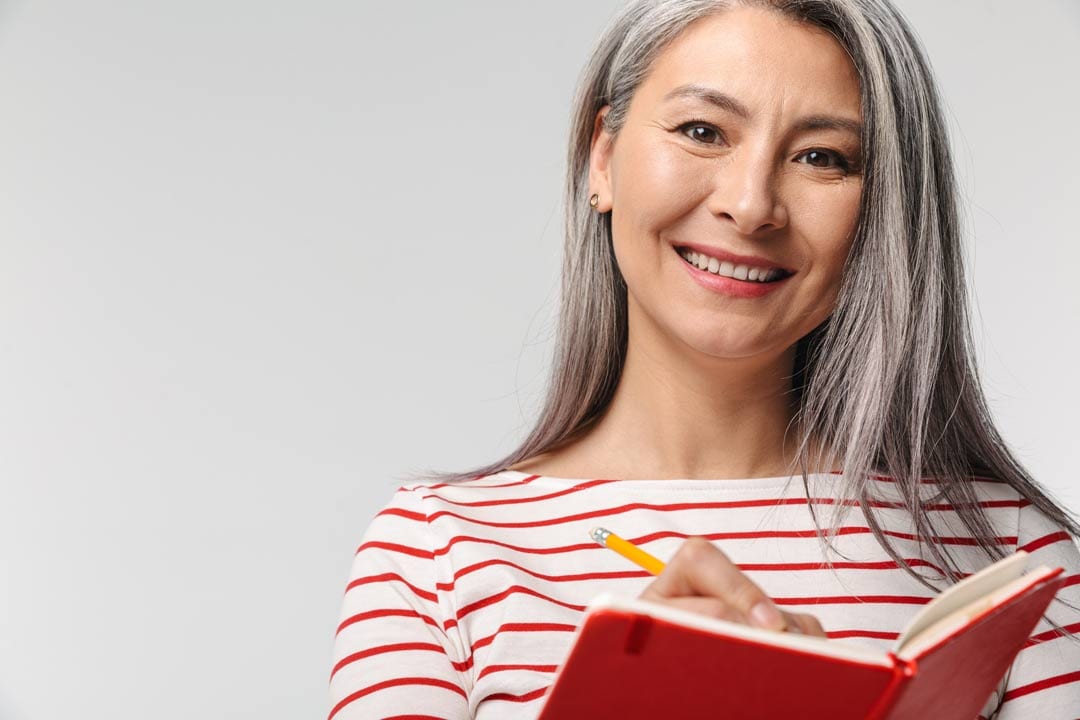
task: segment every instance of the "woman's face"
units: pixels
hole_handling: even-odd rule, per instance
[[[614,251],[629,291],[630,313],[699,351],[715,357],[738,358],[782,353],[825,319],[833,308],[856,221],[862,185],[860,149],[860,93],[858,76],[844,50],[829,36],[764,9],[737,7],[693,23],[663,51],[632,99],[625,124],[612,145],[597,116],[590,163],[590,191],[600,194],[600,211],[611,209]],[[690,266],[677,249],[696,245],[719,275]]]

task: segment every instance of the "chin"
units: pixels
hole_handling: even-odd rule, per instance
[[[769,338],[758,335],[735,331],[729,328],[708,332],[708,328],[700,326],[692,329],[687,329],[682,336],[685,343],[701,353],[719,359],[743,359],[774,353],[779,344],[776,338]]]

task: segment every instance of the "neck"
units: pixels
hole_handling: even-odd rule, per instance
[[[792,472],[799,438],[794,428],[784,438],[794,412],[791,380],[794,363],[794,346],[769,356],[733,359],[718,358],[693,351],[669,338],[661,338],[647,328],[630,327],[626,359],[612,403],[583,440],[589,457],[596,459],[609,477],[719,479],[785,476]]]

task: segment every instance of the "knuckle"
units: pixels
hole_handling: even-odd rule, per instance
[[[688,560],[694,560],[700,558],[705,549],[706,540],[699,536],[693,536],[686,539],[678,550],[678,554]]]
[[[752,608],[760,602],[764,602],[770,605],[775,604],[767,594],[736,567],[732,566],[729,572],[725,573],[722,579],[724,583],[726,595],[730,602],[736,605],[748,614]]]
[[[741,622],[743,618],[736,608],[721,600],[715,599],[710,599],[705,603],[707,610],[707,614],[711,616],[719,619],[737,622]]]
[[[775,603],[759,588],[744,577],[737,577],[734,581],[731,587],[730,594],[734,603],[748,611],[760,602],[764,602],[771,605]]]
[[[707,539],[701,536],[692,536],[687,538],[677,552],[686,562],[695,563],[701,562],[708,558],[717,556],[718,553],[721,557],[724,553]]]
[[[824,629],[816,617],[812,615],[803,613],[797,613],[790,616],[792,620],[803,633],[811,635],[826,636]]]

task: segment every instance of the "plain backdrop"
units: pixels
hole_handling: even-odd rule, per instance
[[[561,197],[571,92],[598,32],[621,2],[569,0],[377,3],[352,0],[33,0],[0,3],[0,673],[0,719],[87,720],[325,717],[331,645],[351,556],[366,524],[406,473],[426,468],[463,469],[491,461],[523,438],[537,408],[553,336],[561,245]],[[1073,510],[1080,509],[1076,428],[1080,239],[1074,218],[1080,193],[1077,71],[1080,66],[1080,4],[1070,1],[906,0],[899,2],[926,43],[946,100],[964,192],[977,339],[986,389],[1004,436],[1035,476]]]

